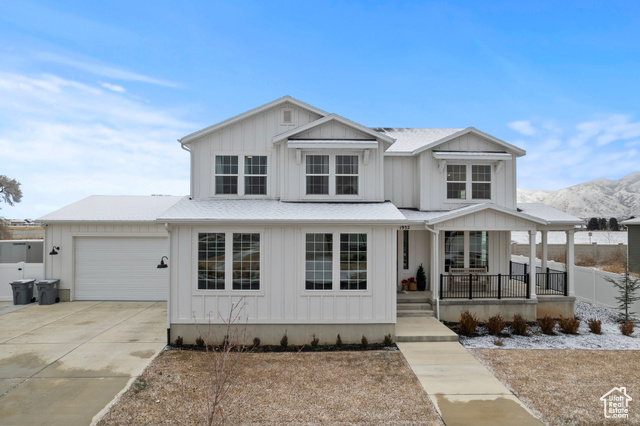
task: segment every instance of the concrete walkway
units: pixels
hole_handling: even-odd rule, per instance
[[[68,302],[46,306],[34,305],[0,315],[0,423],[15,425],[89,425],[94,417],[132,380],[139,375],[166,343],[166,302]]]
[[[464,347],[456,341],[419,341],[401,342],[399,339],[397,345],[436,407],[447,426],[460,425],[472,425],[476,426],[491,425],[541,425],[542,423],[489,371]],[[433,332],[435,339],[441,339],[453,332],[433,318],[436,323],[430,322],[429,327]],[[412,329],[419,328],[419,324],[408,325],[398,321],[395,332],[408,337]],[[416,337],[428,340],[428,334],[423,329]]]

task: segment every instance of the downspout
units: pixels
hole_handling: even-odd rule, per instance
[[[439,283],[435,283],[434,288],[435,297],[436,301],[436,317],[440,322],[440,315],[439,302],[440,298],[439,291]],[[439,263],[438,258],[438,253],[435,251],[436,247],[432,244],[432,258],[434,261],[435,265],[432,265],[433,268],[438,268]],[[428,225],[425,221],[425,229],[430,232],[434,234],[436,238],[436,242],[439,238],[439,230],[430,229]]]
[[[167,345],[171,345],[171,338],[170,321],[171,311],[170,307],[171,299],[170,294],[171,296],[171,268],[169,268],[169,276],[167,286],[168,284],[167,295]],[[171,251],[171,228],[167,222],[164,225],[169,237],[169,259],[168,263],[171,264],[171,258],[172,260]]]
[[[193,198],[194,194],[193,187],[194,183],[193,174],[194,167],[193,160],[192,150],[179,139],[178,141],[181,145],[181,148],[186,151],[190,153],[190,199]]]

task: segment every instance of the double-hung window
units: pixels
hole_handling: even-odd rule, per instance
[[[309,195],[329,195],[329,155],[306,155],[306,193]]]
[[[222,155],[220,156],[216,156],[215,161],[215,174],[216,194],[238,194],[238,156]]]
[[[336,185],[336,195],[358,195],[358,172],[359,160],[357,155],[336,155],[335,165]]]
[[[451,164],[447,165],[446,184],[447,199],[452,200],[491,200],[491,165],[475,165]]]
[[[217,232],[215,233],[198,233],[198,262],[197,271],[198,281],[197,286],[199,290],[260,290],[260,233]]]
[[[239,156],[235,155],[215,155],[215,194],[252,195],[267,195],[267,156],[262,156],[250,155],[244,156],[244,167],[239,167]]]
[[[367,290],[368,271],[367,233],[307,233],[305,237],[305,290],[335,290],[334,281],[339,276],[339,290]]]
[[[488,235],[488,231],[445,231],[445,272],[449,272],[451,268],[488,268],[489,246]]]

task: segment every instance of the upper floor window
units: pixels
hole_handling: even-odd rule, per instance
[[[216,155],[215,160],[215,194],[222,194],[253,195],[267,195],[267,156],[261,156],[249,155],[244,157],[244,167],[242,170],[239,166],[238,156],[232,155]]]
[[[215,174],[216,194],[237,194],[238,190],[238,156],[226,156],[216,156],[215,161]]]
[[[305,168],[306,180],[306,195],[358,195],[359,191],[359,162],[360,160],[358,155],[324,155],[310,154],[305,156],[306,162]]]
[[[306,193],[309,195],[315,195],[319,194],[324,195],[329,195],[329,155],[306,155]]]
[[[457,165],[447,165],[447,174],[446,178],[447,188],[447,199],[456,199],[465,200],[469,199],[480,200],[487,200],[491,199],[491,165]]]
[[[336,195],[358,195],[358,155],[336,155],[336,163],[335,167],[336,179]]]

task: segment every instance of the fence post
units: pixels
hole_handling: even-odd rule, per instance
[[[524,266],[524,275],[527,276],[528,276],[528,270],[527,272],[528,266],[529,265],[525,263]]]
[[[443,274],[440,274],[439,291],[439,297],[441,301],[443,298]]]
[[[473,274],[469,274],[469,298],[471,301],[472,297],[472,286]]]
[[[564,296],[568,296],[568,286],[567,277],[567,273],[565,270],[563,274],[564,280]],[[595,301],[594,302],[595,304]]]
[[[530,278],[528,274],[525,275],[526,291],[526,298],[529,299],[530,299],[530,287],[531,283],[530,282]]]
[[[501,299],[501,275],[499,272],[498,277],[498,299]]]
[[[509,274],[510,276],[513,275],[513,261],[510,260],[509,263]]]

